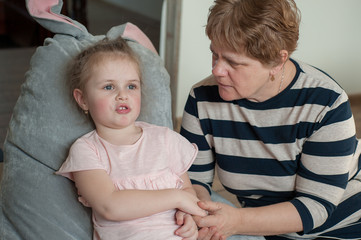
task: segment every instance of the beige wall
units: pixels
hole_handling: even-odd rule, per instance
[[[301,23],[299,47],[292,57],[294,57],[314,65],[322,69],[333,77],[350,94],[361,93],[361,0],[295,0],[302,14],[302,23]],[[178,81],[176,105],[176,117],[181,117],[188,93],[192,85],[207,76],[211,73],[211,55],[209,51],[209,40],[205,37],[204,28],[206,22],[208,10],[214,0],[182,0],[182,8],[179,57]]]

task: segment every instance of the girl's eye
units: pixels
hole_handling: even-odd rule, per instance
[[[103,88],[106,90],[111,90],[115,88],[111,85],[107,85]]]
[[[130,85],[129,84],[128,89],[133,90],[137,88],[137,86],[135,85]]]

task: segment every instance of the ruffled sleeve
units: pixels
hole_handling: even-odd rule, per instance
[[[168,139],[169,144],[168,148],[170,159],[170,167],[174,173],[180,176],[181,175],[188,171],[188,170],[194,161],[197,155],[198,151],[197,145],[191,143],[185,138],[176,132],[169,130]]]
[[[78,171],[101,169],[107,170],[102,161],[101,160],[99,152],[95,145],[89,141],[83,138],[80,138],[74,142],[70,149],[69,154],[67,158],[60,168],[56,173],[57,175],[61,175],[68,178],[73,181],[74,181],[72,173]]]

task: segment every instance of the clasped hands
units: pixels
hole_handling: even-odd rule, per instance
[[[176,220],[178,225],[182,226],[175,233],[183,238],[183,240],[226,240],[227,237],[236,234],[234,231],[234,225],[236,221],[235,216],[236,209],[228,205],[219,202],[205,201],[201,201],[197,203],[199,207],[208,212],[208,216],[192,216],[179,210],[176,214]]]

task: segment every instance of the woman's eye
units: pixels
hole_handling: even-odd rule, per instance
[[[218,58],[218,56],[216,54],[212,53],[212,58],[213,60],[217,60]]]
[[[228,63],[231,67],[236,68],[240,66],[245,66],[246,64],[241,62],[237,62],[230,60],[228,60]]]
[[[229,65],[233,66],[231,67],[235,67],[239,65],[241,65],[237,63],[232,61],[228,61]]]
[[[103,88],[106,90],[111,90],[115,88],[111,85],[108,85]]]

